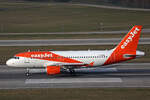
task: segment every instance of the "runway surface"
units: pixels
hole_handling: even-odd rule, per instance
[[[89,4],[71,4],[74,5],[85,6],[92,7],[101,8],[112,9],[125,10],[138,11],[150,11],[150,9],[137,8],[133,8],[121,7],[115,6],[103,5]]]
[[[43,39],[39,40],[0,40],[0,46],[42,46],[57,45],[112,45],[117,44],[122,40],[119,38],[108,38],[106,39],[58,39],[42,40]],[[139,42],[139,44],[150,44],[150,38],[141,38]]]
[[[104,88],[113,87],[150,87],[150,63],[121,63],[123,64],[118,64],[107,66],[107,68],[97,68],[87,69],[83,68],[79,70],[78,68],[76,71],[76,75],[73,76],[68,73],[50,76],[47,75],[43,73],[44,74],[33,74],[28,77],[24,75],[26,70],[25,68],[12,68],[8,67],[5,65],[0,65],[0,89],[11,89],[30,88],[91,88],[95,87],[96,88],[100,87]]]
[[[56,32],[42,33],[0,33],[0,35],[31,35],[44,34],[50,34],[48,35],[56,34],[125,34],[130,30],[122,30],[118,31],[97,31],[83,32]],[[142,33],[150,33],[150,29],[142,29]]]

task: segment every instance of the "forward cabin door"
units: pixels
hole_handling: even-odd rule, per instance
[[[31,66],[30,61],[31,58],[24,58],[24,63],[26,67],[30,67]]]

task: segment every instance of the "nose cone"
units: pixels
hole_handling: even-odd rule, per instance
[[[12,59],[10,59],[6,61],[6,65],[9,66],[15,66],[14,60]]]
[[[11,66],[11,60],[7,60],[6,63],[7,66]]]

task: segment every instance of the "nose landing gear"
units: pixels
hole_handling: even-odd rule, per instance
[[[30,76],[29,69],[30,68],[27,68],[25,74],[26,76]]]

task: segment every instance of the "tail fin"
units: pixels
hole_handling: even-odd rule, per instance
[[[113,51],[109,58],[107,60],[104,64],[104,65],[109,64],[115,63],[127,60],[132,59],[136,57],[136,50],[138,45],[139,39],[141,32],[142,26],[139,26],[137,25],[133,27],[123,39],[117,46]]]
[[[141,32],[142,26],[134,26],[123,39],[118,45],[117,48],[116,46],[117,51],[126,52],[132,52],[136,53],[136,51],[138,44],[139,39]]]

